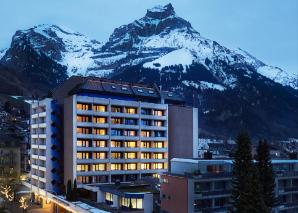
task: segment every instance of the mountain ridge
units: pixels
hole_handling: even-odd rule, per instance
[[[274,135],[279,138],[289,136],[298,137],[294,130],[298,125],[298,117],[291,114],[298,114],[298,78],[289,74],[281,69],[267,65],[242,49],[232,50],[204,37],[192,27],[190,23],[177,15],[172,5],[169,4],[148,9],[145,16],[131,23],[115,28],[108,41],[104,43],[89,39],[83,35],[55,25],[41,25],[25,30],[17,31],[12,40],[11,46],[0,54],[4,55],[0,60],[0,72],[9,73],[10,68],[26,82],[26,93],[39,92],[36,87],[45,93],[51,88],[73,75],[92,75],[142,83],[156,83],[171,91],[178,93],[186,98],[188,103],[200,107],[201,131],[207,135],[213,134],[228,137],[235,133],[243,125],[254,132],[253,134],[258,137]],[[262,120],[255,126],[246,126],[258,120]],[[276,94],[269,94],[273,90]],[[256,130],[257,126],[263,130]],[[6,68],[3,72],[1,66]],[[272,112],[276,116],[271,116]]]

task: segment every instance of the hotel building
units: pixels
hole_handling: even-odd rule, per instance
[[[176,158],[171,160],[171,173],[165,174],[162,175],[161,193],[161,213],[190,213],[194,212],[203,213],[224,213],[229,212],[231,205],[232,179],[232,175],[233,159],[190,159]],[[287,213],[298,212],[298,160],[274,160],[272,162],[273,168],[275,175],[275,195],[277,199],[277,204],[273,211],[275,213]]]
[[[186,157],[196,157],[198,140],[198,112],[195,108],[184,106],[184,101],[173,93],[160,91],[158,87],[114,81],[92,77],[72,77],[53,91],[53,98],[48,98],[33,104],[31,116],[32,128],[32,177],[32,184],[49,190],[58,191],[52,187],[57,186],[62,177],[65,186],[68,180],[74,181],[76,179],[80,187],[90,184],[133,181],[147,177],[157,176],[168,171],[168,164],[169,156]],[[55,115],[61,125],[51,125]],[[60,157],[62,160],[59,166],[63,165],[61,173],[55,162],[59,162]],[[54,162],[50,160],[56,153],[60,154]],[[50,171],[60,174],[60,178],[55,178]],[[62,146],[56,146],[55,152],[50,151],[52,146],[58,144]],[[59,147],[63,147],[61,153]]]

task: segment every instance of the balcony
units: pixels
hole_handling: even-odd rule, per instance
[[[167,116],[162,116],[150,115],[146,115],[142,114],[140,115],[141,119],[147,119],[154,120],[152,119],[157,120],[163,120],[163,121],[167,120]]]
[[[141,137],[141,141],[166,141],[167,139],[167,137],[156,137],[150,136],[152,137]]]

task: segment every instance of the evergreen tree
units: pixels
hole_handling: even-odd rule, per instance
[[[256,156],[257,164],[257,169],[259,174],[259,179],[262,190],[262,193],[263,199],[266,205],[270,212],[271,212],[276,200],[275,201],[275,196],[274,192],[275,188],[275,180],[272,166],[270,156],[269,148],[268,144],[266,140],[262,141],[260,141],[257,148],[257,158]]]
[[[77,201],[78,196],[77,183],[76,178],[74,181],[72,193],[72,199],[73,201]]]
[[[233,167],[233,177],[232,181],[233,189],[232,194],[233,206],[232,211],[238,213],[264,213],[268,212],[262,198],[262,192],[260,186],[258,177],[257,172],[253,163],[251,151],[251,144],[249,135],[246,133],[240,133],[237,137],[236,141],[237,143],[235,152],[234,156]]]
[[[71,180],[68,180],[67,182],[66,197],[67,200],[71,200],[72,188]]]

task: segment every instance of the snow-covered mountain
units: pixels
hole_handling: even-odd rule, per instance
[[[253,67],[247,73],[249,76],[253,70],[270,79],[285,86],[289,86],[298,90],[298,77],[283,70],[276,67],[268,66],[245,51],[240,49],[232,50],[225,47],[212,40],[203,37],[192,27],[190,23],[177,15],[176,14],[172,5],[169,4],[164,6],[157,6],[148,10],[144,17],[133,22],[115,29],[106,43],[102,43],[92,40],[81,34],[55,25],[41,25],[25,30],[17,31],[12,40],[12,47],[17,46],[21,48],[26,42],[39,54],[44,54],[59,64],[67,68],[67,76],[78,75],[88,75],[105,76],[110,74],[114,71],[120,71],[127,67],[142,64],[146,68],[161,69],[167,66],[181,64],[185,67],[195,62],[202,64],[207,68],[211,70],[221,77],[222,86],[229,86],[233,80],[233,76],[227,76],[224,71],[220,70],[221,66],[218,66],[218,61],[225,62],[226,64],[239,66],[246,65]],[[12,60],[13,54],[5,54],[4,50],[0,55],[4,61]]]
[[[215,41],[205,38],[193,28],[191,24],[176,14],[172,5],[168,4],[164,6],[157,6],[146,11],[145,16],[133,22],[115,29],[106,43],[92,40],[81,34],[55,25],[39,25],[26,30],[18,30],[13,37],[10,47],[0,52],[0,93],[7,90],[1,88],[1,81],[4,88],[10,88],[10,93],[34,94],[45,93],[72,75],[91,75],[141,83],[154,83],[162,85],[164,89],[170,90],[184,95],[188,103],[199,107],[200,113],[200,132],[208,136],[222,136],[229,137],[235,135],[239,128],[246,128],[252,131],[255,136],[298,137],[297,129],[298,123],[298,77],[278,68],[267,65],[242,49],[230,49],[221,45]]]

